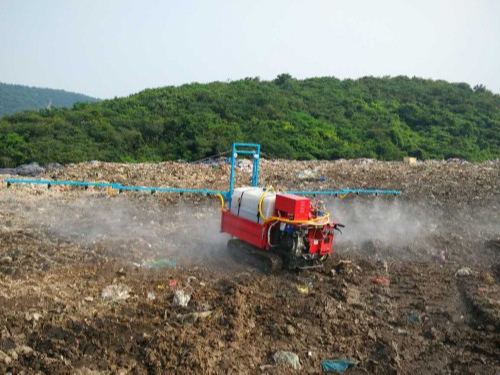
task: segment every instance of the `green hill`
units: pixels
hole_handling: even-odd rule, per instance
[[[477,161],[500,157],[500,97],[481,86],[473,88],[464,83],[452,84],[446,82],[404,77],[365,78],[341,80],[328,77],[297,80],[283,73],[272,82],[252,78],[226,83],[195,84],[146,90],[132,96],[95,103],[77,103],[72,108],[14,114],[0,120],[0,166],[6,167],[30,161],[67,163],[95,159],[110,161],[153,161],[183,159],[194,160],[228,150],[233,141],[260,143],[267,156],[293,159],[374,157],[386,160],[400,160],[405,154],[423,159],[459,157]]]
[[[81,94],[52,89],[31,87],[19,85],[0,83],[0,118],[4,115],[11,114],[26,110],[32,110],[45,109],[48,107],[70,107],[77,102],[97,102],[98,99]]]

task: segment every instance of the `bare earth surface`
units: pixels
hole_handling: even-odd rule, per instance
[[[344,197],[325,200],[334,220],[346,225],[343,235],[336,235],[336,253],[322,270],[265,274],[257,264],[233,258],[226,249],[227,236],[219,232],[219,200],[209,197],[137,193],[109,194],[104,190],[18,185],[8,188],[0,179],[0,373],[70,373],[74,374],[121,373],[228,373],[255,374],[322,373],[321,360],[344,358],[357,362],[357,366],[348,368],[345,374],[500,374],[500,163],[469,164],[457,161],[410,165],[362,160],[330,162],[262,161],[260,184],[307,190],[350,188],[402,189],[402,197]],[[226,164],[196,165],[170,163],[125,165],[94,162],[64,167],[46,174],[44,178],[109,181],[132,185],[227,189],[230,170]],[[300,360],[301,370],[276,364],[273,357],[279,350],[294,352]],[[174,294],[191,296],[186,306],[180,306]],[[248,183],[249,175],[243,171],[239,175],[236,186]],[[376,276],[389,280],[387,285],[373,283]]]

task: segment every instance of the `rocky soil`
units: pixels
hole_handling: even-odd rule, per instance
[[[401,197],[352,196],[324,199],[333,219],[346,225],[343,235],[336,235],[336,253],[321,270],[264,274],[258,266],[233,259],[226,250],[227,235],[219,233],[219,205],[217,198],[192,195],[136,193],[54,186],[8,185],[0,179],[0,373],[69,373],[73,374],[150,373],[229,373],[254,374],[323,373],[322,360],[342,359],[352,361],[345,374],[500,374],[500,162],[472,164],[457,160],[410,165],[362,159],[331,162],[262,161],[260,183],[296,190],[328,190],[348,188],[378,188],[403,190]],[[116,182],[131,185],[227,189],[230,168],[224,163],[198,165],[167,163],[130,165],[93,162],[52,169],[42,178]],[[237,185],[247,184],[250,178],[248,171],[238,171]],[[280,350],[295,353],[297,357],[280,360]]]

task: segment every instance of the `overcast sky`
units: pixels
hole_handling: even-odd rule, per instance
[[[343,79],[367,76],[404,75],[483,85],[494,92],[500,93],[500,0],[343,0],[227,0],[223,1],[197,0],[0,0],[0,82],[64,89],[103,98],[128,95],[147,88],[196,82],[226,81],[258,76],[264,80],[270,80],[282,73],[288,73],[297,78],[332,76]]]

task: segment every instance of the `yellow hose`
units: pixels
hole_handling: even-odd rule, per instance
[[[330,215],[329,213],[325,213],[325,215],[314,219],[306,220],[291,220],[275,216],[265,217],[262,212],[262,203],[267,193],[271,190],[276,192],[274,188],[271,186],[264,191],[259,201],[258,210],[259,210],[259,214],[263,219],[265,221],[278,221],[290,224],[296,224],[319,225],[323,225],[325,221],[328,222]],[[318,222],[323,221],[320,223]]]
[[[220,194],[214,194],[219,197],[221,201],[221,210],[224,210],[225,202],[224,197]]]

